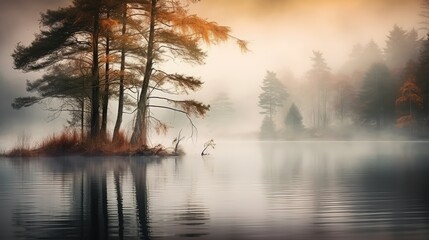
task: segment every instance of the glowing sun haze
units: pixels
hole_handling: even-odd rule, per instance
[[[199,67],[191,67],[188,71],[200,76],[206,83],[201,96],[207,96],[221,90],[228,92],[233,100],[245,107],[240,108],[247,121],[239,126],[245,128],[250,127],[257,128],[261,118],[256,107],[260,90],[260,85],[267,69],[276,72],[282,81],[291,71],[299,82],[311,66],[311,56],[314,49],[323,53],[328,65],[334,72],[340,69],[347,60],[353,46],[358,43],[365,44],[373,39],[383,50],[385,45],[386,37],[395,24],[407,30],[414,28],[420,30],[420,0],[383,0],[379,1],[369,0],[224,0],[203,0],[192,7],[194,12],[206,18],[231,27],[233,35],[248,40],[251,52],[243,55],[233,44],[210,47],[206,65]],[[425,31],[420,31],[420,37],[425,36]]]
[[[300,74],[308,69],[311,50],[319,50],[323,52],[330,66],[335,69],[343,62],[350,52],[353,45],[357,43],[365,43],[373,39],[383,48],[385,37],[392,28],[395,23],[406,29],[419,28],[419,11],[420,0],[336,0],[236,0],[232,1],[224,0],[203,0],[195,6],[195,11],[207,18],[232,27],[233,33],[238,36],[249,40],[253,54],[265,54],[272,53],[271,57],[276,59],[275,64],[271,65],[272,59],[263,59],[269,62],[270,69],[288,68]],[[278,57],[284,59],[280,66]]]
[[[353,46],[358,43],[365,44],[373,39],[383,49],[385,44],[386,36],[395,24],[407,30],[414,28],[419,29],[420,0],[283,0],[203,0],[193,6],[193,11],[209,19],[231,27],[234,35],[249,41],[250,53],[242,55],[232,45],[211,47],[209,53],[207,64],[198,70],[206,82],[209,89],[227,83],[227,89],[248,89],[244,91],[235,90],[235,94],[248,99],[257,91],[267,69],[277,72],[280,77],[291,70],[297,77],[302,77],[311,66],[310,58],[313,50],[317,50],[323,53],[330,68],[334,71],[338,70],[347,59]],[[423,37],[425,33],[421,31],[419,36]]]

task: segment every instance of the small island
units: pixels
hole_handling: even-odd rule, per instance
[[[27,90],[31,95],[16,98],[12,105],[16,110],[38,104],[44,104],[48,110],[57,114],[68,112],[70,116],[68,123],[73,130],[66,130],[45,140],[33,149],[27,149],[23,146],[18,146],[5,155],[10,156],[50,156],[74,154],[93,155],[126,155],[166,155],[177,154],[177,148],[171,153],[162,146],[149,147],[148,138],[149,131],[153,129],[158,133],[166,133],[168,125],[151,113],[156,109],[182,114],[189,120],[192,130],[197,129],[191,119],[205,116],[210,109],[209,105],[186,96],[202,87],[203,81],[197,77],[184,73],[170,72],[161,65],[171,59],[180,60],[193,65],[203,64],[206,55],[203,45],[211,45],[233,40],[244,53],[248,51],[246,42],[232,35],[230,28],[190,13],[188,4],[180,1],[154,1],[130,3],[126,1],[74,1],[72,5],[54,10],[49,10],[41,14],[40,31],[29,45],[18,44],[13,52],[14,68],[26,72],[42,71],[46,72],[40,79],[27,81]],[[133,111],[133,125],[129,139],[124,134],[122,123],[125,110]],[[116,121],[112,129],[108,129],[108,120],[113,109],[110,105],[113,99],[117,100]]]

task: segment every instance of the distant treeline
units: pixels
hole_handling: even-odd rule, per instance
[[[407,31],[395,25],[387,36],[385,48],[380,48],[373,40],[364,45],[358,44],[353,47],[349,59],[338,72],[333,73],[329,67],[322,53],[318,51],[313,51],[312,66],[304,78],[294,85],[290,83],[293,79],[278,79],[275,73],[268,72],[262,84],[262,92],[259,96],[259,105],[262,110],[263,120],[260,131],[260,138],[265,139],[302,136],[318,136],[329,133],[334,129],[349,131],[356,129],[398,132],[419,136],[429,132],[429,36],[425,39],[419,38],[416,30]]]

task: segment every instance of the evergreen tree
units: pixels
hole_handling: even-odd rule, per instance
[[[80,61],[76,61],[66,64],[59,64],[55,65],[49,69],[48,73],[38,80],[32,81],[27,81],[27,92],[35,94],[32,96],[16,98],[12,104],[13,109],[18,109],[31,106],[37,103],[45,104],[45,108],[51,112],[52,112],[52,118],[56,118],[63,112],[68,112],[72,118],[68,120],[69,126],[76,126],[80,125],[82,137],[84,136],[86,127],[85,118],[90,110],[85,103],[91,100],[90,90],[88,79],[91,77],[89,71],[87,70],[88,66],[82,66]],[[56,106],[50,104],[52,99],[57,100],[58,105]]]
[[[277,78],[276,74],[273,72],[267,71],[266,75],[261,86],[262,92],[259,96],[259,101],[258,105],[263,110],[259,113],[265,116],[261,127],[260,138],[263,139],[267,139],[275,137],[275,129],[274,118],[279,108],[282,107],[288,96],[284,86]]]
[[[395,102],[396,88],[395,83],[387,67],[382,64],[374,64],[368,71],[365,76],[358,98],[360,121],[361,119],[362,124],[373,126],[374,124],[378,130],[379,129],[393,124],[395,120]]]
[[[426,126],[428,124],[429,114],[429,81],[426,80],[429,78],[429,33],[427,37],[427,38],[423,43],[422,51],[421,51],[419,60],[419,64],[417,68],[416,75],[416,83],[421,90],[423,99],[423,104],[422,108],[418,111],[418,118],[423,121]]]
[[[293,132],[301,131],[304,127],[302,121],[303,119],[301,114],[298,108],[293,102],[286,116],[285,121],[286,130]]]
[[[28,46],[18,44],[13,54],[15,68],[27,71],[33,71],[47,68],[56,64],[60,64],[69,59],[78,59],[81,53],[92,51],[91,72],[91,138],[93,141],[98,137],[99,125],[99,61],[98,56],[99,44],[100,22],[102,11],[105,1],[99,0],[94,1],[84,0],[75,0],[71,6],[54,10],[49,10],[42,15],[41,24],[43,27],[40,33],[36,35],[36,39]]]
[[[70,6],[65,8],[61,8],[57,10],[49,10],[41,15],[40,25],[44,28],[41,32],[37,34],[35,39],[29,46],[25,46],[20,43],[18,43],[12,55],[14,62],[14,68],[22,70],[25,72],[42,70],[66,59],[72,58],[83,52],[87,52],[91,50],[89,31],[90,27],[88,23],[79,19],[79,12],[76,6]]]
[[[47,69],[47,73],[42,78],[32,81],[27,81],[27,91],[36,95],[16,98],[12,104],[13,108],[18,109],[31,106],[37,103],[47,103],[47,99],[56,99],[56,105],[46,105],[45,108],[53,113],[50,118],[56,118],[62,112],[66,112],[70,113],[71,119],[67,120],[70,126],[76,126],[80,125],[82,137],[84,136],[85,118],[88,109],[86,103],[91,101],[89,82],[91,78],[90,70],[91,66],[89,58],[90,56],[90,49],[89,26],[82,19],[78,19],[81,14],[75,6],[64,7],[57,10],[49,10],[42,14],[40,22],[43,30],[40,32],[29,46],[25,46],[19,43],[18,44],[12,55],[14,62],[14,68],[22,70],[25,72]]]
[[[408,58],[407,61],[417,61],[419,57],[423,42],[422,38],[420,38],[418,37],[418,33],[414,28],[408,32],[407,35],[407,46],[406,44],[407,52],[407,56],[404,58]]]
[[[117,29],[115,19],[119,6],[126,4],[129,1],[111,0],[99,0],[95,1],[83,0],[75,0],[70,6],[56,10],[49,10],[41,15],[41,31],[29,46],[18,44],[13,54],[15,68],[25,71],[33,71],[47,69],[48,73],[41,79],[27,84],[30,92],[37,93],[39,96],[18,98],[14,103],[14,108],[27,107],[48,98],[56,98],[63,102],[60,106],[68,106],[63,109],[55,109],[56,112],[69,110],[72,116],[69,124],[74,125],[79,119],[83,130],[84,115],[83,111],[91,105],[89,119],[93,140],[98,137],[99,123],[100,96],[104,97],[101,102],[103,107],[101,126],[102,132],[106,133],[107,121],[107,114],[109,97],[114,93],[112,83],[114,75],[130,76],[124,72],[120,74],[112,70],[114,57],[111,50],[116,50],[112,46],[117,40],[113,38]],[[67,79],[81,79],[80,87],[74,86],[73,91],[81,91],[80,106],[82,113],[78,114],[75,110],[70,108],[70,98],[65,93],[60,82],[64,77],[52,78],[58,73],[54,71],[68,68],[69,72],[73,71]],[[131,41],[127,41],[127,48],[135,49],[136,44]],[[119,99],[119,104],[123,106],[125,98]],[[51,92],[46,92],[45,84],[49,86]],[[100,73],[105,76],[101,82]],[[101,66],[105,63],[104,72]],[[91,90],[88,96],[87,88]],[[65,83],[70,84],[70,80]]]
[[[277,111],[283,104],[286,100],[288,96],[284,86],[277,78],[276,73],[269,71],[267,71],[266,75],[263,81],[261,88],[263,92],[259,96],[259,107],[261,107],[263,111],[259,113],[267,116],[271,120],[272,120]]]
[[[385,52],[385,57],[387,66],[392,70],[396,72],[400,71],[405,67],[407,62],[411,60],[417,60],[421,45],[421,42],[418,38],[417,30],[413,29],[408,32],[401,28],[396,25],[395,24],[393,28],[387,37]]]

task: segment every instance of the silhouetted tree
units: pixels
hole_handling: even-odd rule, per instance
[[[386,63],[388,67],[392,70],[396,72],[401,71],[409,60],[417,60],[418,56],[420,50],[421,42],[418,38],[418,35],[415,28],[408,32],[401,28],[396,25],[395,24],[393,28],[387,37],[385,52]]]
[[[369,125],[375,125],[377,129],[379,129],[393,124],[395,120],[395,104],[396,88],[395,83],[387,67],[382,64],[375,64],[370,68],[366,74],[358,97],[359,113],[362,124]]]
[[[113,54],[111,54],[111,49],[113,30],[117,22],[110,17],[113,11],[113,6],[106,4],[106,15],[105,19],[101,19],[101,27],[100,31],[102,36],[104,37],[104,41],[105,45],[104,47],[105,51],[104,61],[105,63],[104,80],[101,85],[105,85],[101,92],[101,106],[102,110],[101,117],[101,126],[100,131],[101,137],[105,140],[107,137],[107,128],[108,110],[110,95],[110,88],[112,76],[111,75],[112,71],[111,66],[111,62],[113,58]]]
[[[90,51],[90,41],[87,34],[90,27],[82,21],[78,21],[79,15],[75,6],[65,7],[57,10],[49,10],[41,15],[40,25],[44,28],[40,33],[36,34],[36,38],[29,46],[25,46],[20,43],[18,43],[12,55],[14,62],[14,68],[22,70],[25,72],[41,70],[51,66],[66,59],[72,58],[83,51]]]
[[[18,109],[25,107],[29,107],[37,103],[44,104],[46,110],[52,112],[51,118],[56,118],[63,112],[69,112],[71,117],[68,122],[71,127],[80,124],[82,137],[84,134],[86,126],[85,120],[85,116],[89,115],[90,111],[85,103],[90,101],[90,94],[91,90],[89,84],[88,79],[90,79],[90,66],[84,64],[83,66],[81,61],[72,61],[67,64],[58,64],[51,67],[47,74],[43,75],[43,77],[34,81],[27,81],[27,92],[32,93],[34,96],[22,97],[16,98],[12,104],[13,108]],[[56,104],[52,104],[52,100],[56,100]]]
[[[54,10],[49,10],[42,15],[41,22],[42,30],[28,47],[18,44],[13,54],[15,68],[27,71],[33,71],[43,69],[65,61],[68,59],[75,59],[83,52],[92,51],[92,59],[88,61],[91,66],[91,139],[97,138],[99,129],[99,64],[98,53],[99,43],[98,39],[100,30],[100,15],[102,11],[104,0],[97,0],[93,1],[87,0],[75,0],[71,6]]]
[[[420,54],[419,63],[416,72],[416,83],[422,92],[423,100],[423,107],[419,110],[417,115],[420,120],[427,126],[429,122],[429,81],[426,80],[429,78],[429,34],[426,39],[423,43],[423,46]]]
[[[120,16],[121,28],[121,35],[119,43],[120,45],[120,70],[118,96],[118,105],[117,116],[114,128],[113,135],[113,141],[117,141],[119,138],[119,133],[121,126],[123,118],[124,106],[125,82],[125,78],[126,56],[127,50],[126,48],[129,37],[127,33],[127,25],[128,7],[126,2],[123,2],[120,7],[121,17]]]

